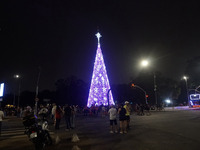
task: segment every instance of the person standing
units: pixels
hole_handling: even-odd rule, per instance
[[[104,105],[102,107],[102,117],[105,117],[106,113],[106,109]]]
[[[55,119],[56,119],[55,129],[57,129],[58,130],[60,126],[60,123],[62,114],[62,110],[60,106],[57,106],[56,109]]]
[[[110,133],[114,133],[114,130],[116,134],[117,132],[117,109],[113,106],[115,105],[112,105],[108,112],[108,113],[110,117]]]
[[[118,114],[119,114],[120,128],[120,134],[127,133],[127,125],[126,114],[126,110],[123,106],[123,104],[121,105],[119,105]]]
[[[124,107],[126,110],[126,115],[127,125],[127,129],[131,128],[130,127],[130,116],[131,110],[131,106],[128,101],[126,101]]]
[[[55,120],[56,108],[57,107],[55,103],[53,103],[52,106],[53,106],[51,111],[52,115],[52,119]]]
[[[84,116],[88,116],[89,110],[87,106],[86,105],[83,109],[83,114]]]
[[[77,109],[74,104],[73,106],[72,104],[71,109],[71,127],[74,128],[75,128],[75,118],[77,110]]]
[[[68,131],[69,131],[69,130],[71,127],[71,117],[72,111],[69,105],[67,104],[66,103],[64,110],[64,114],[66,125],[66,129],[64,130]]]
[[[4,118],[4,113],[0,107],[0,137],[1,135],[2,122]]]
[[[48,110],[45,106],[41,105],[40,108],[41,106],[40,112],[39,110],[38,114],[41,118],[43,120],[47,119],[48,114]]]
[[[21,108],[19,107],[17,107],[17,118],[20,118],[20,115],[21,111],[20,113]]]
[[[144,108],[143,104],[140,104],[140,115],[143,116],[144,114]]]
[[[146,110],[146,114],[147,116],[151,115],[150,110],[150,105],[148,104],[147,103],[145,108]]]
[[[33,112],[31,107],[29,106],[27,106],[24,111],[24,117],[28,116],[33,115]]]

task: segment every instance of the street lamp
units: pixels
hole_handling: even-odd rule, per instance
[[[20,96],[21,84],[21,76],[18,74],[14,75],[14,78],[19,79],[20,79],[19,82],[18,95],[18,101],[17,106],[19,107]],[[14,99],[14,101],[15,101],[15,100]]]
[[[153,72],[154,80],[154,88],[155,100],[156,106],[157,104],[157,89],[156,76],[155,72]],[[149,63],[149,61],[147,60],[142,60],[141,62],[141,66],[144,67],[148,67]]]
[[[143,67],[147,67],[149,64],[150,63],[146,60],[142,60],[141,63],[142,68]]]
[[[38,75],[36,86],[36,90],[35,101],[35,105],[34,114],[37,115],[38,113],[37,108],[38,110],[38,104],[39,98],[38,97],[39,87],[39,83],[41,71],[41,69],[39,66],[38,70],[39,68]]]
[[[184,81],[185,80],[186,89],[187,95],[188,105],[189,107],[189,102],[188,89],[188,85],[187,81],[189,77],[185,76],[183,76]]]

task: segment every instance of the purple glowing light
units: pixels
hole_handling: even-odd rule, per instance
[[[97,105],[98,106],[102,104],[104,105],[108,105],[108,97],[107,95],[110,88],[110,86],[108,78],[104,61],[102,52],[100,46],[100,38],[101,36],[99,32],[96,35],[98,40],[98,44],[95,61],[94,65],[92,78],[90,87],[88,101],[87,106],[90,107],[93,105]],[[109,103],[110,105],[114,105],[114,102],[111,90],[109,93]]]

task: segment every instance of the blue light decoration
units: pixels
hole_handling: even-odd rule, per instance
[[[190,100],[200,100],[200,94],[190,94]]]
[[[100,33],[98,32],[96,35],[96,36],[98,40],[98,45],[95,60],[93,71],[93,73],[90,87],[88,99],[87,106],[90,107],[93,105],[99,106],[102,105],[115,105],[113,98],[112,93],[110,89],[110,86],[108,78],[104,61],[102,52],[100,46],[100,37],[102,37]],[[108,100],[109,98],[109,102],[108,104]]]
[[[193,107],[200,107],[200,94],[190,94],[189,99],[190,97],[190,105]]]
[[[4,91],[4,83],[0,83],[0,102],[3,101]]]
[[[4,83],[0,83],[0,97],[3,97],[4,93]]]

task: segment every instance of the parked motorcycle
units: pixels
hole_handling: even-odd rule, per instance
[[[34,115],[30,115],[23,118],[23,123],[25,127],[25,133],[28,137],[31,142],[34,143],[35,147],[35,150],[42,150],[44,149],[46,145],[50,145],[52,144],[52,140],[49,133],[48,128],[48,122],[45,120],[40,120],[36,118],[38,117]]]

